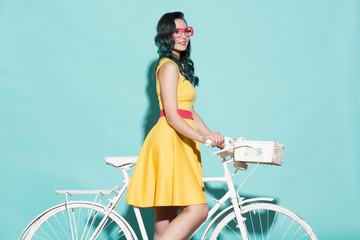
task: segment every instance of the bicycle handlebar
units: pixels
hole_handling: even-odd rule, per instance
[[[233,139],[229,137],[224,137],[225,139],[224,143],[225,145],[223,149],[222,147],[222,151],[224,149],[229,149],[233,147]],[[211,139],[207,139],[205,142],[205,144],[207,147],[211,147],[212,143],[212,140]]]
[[[225,139],[224,143],[225,145],[222,149],[214,152],[213,155],[219,155],[223,157],[226,157],[232,154],[233,154],[233,149],[235,148],[234,144],[234,140],[230,137],[224,137]],[[212,143],[211,139],[207,139],[205,143],[205,144],[207,147],[211,147]],[[238,140],[243,140],[246,138],[238,138]]]
[[[205,142],[205,144],[207,147],[211,147],[212,143],[212,140],[211,139],[207,139]]]
[[[233,140],[232,138],[228,137],[223,137],[225,138],[224,145],[225,145],[221,150],[217,151],[216,151],[212,154],[215,155],[217,154],[223,156],[221,157],[226,157],[230,155],[234,147]],[[207,147],[211,147],[212,144],[212,140],[211,139],[207,139],[205,142],[205,144]]]

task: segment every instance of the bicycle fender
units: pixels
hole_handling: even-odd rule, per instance
[[[259,197],[257,198],[253,198],[244,200],[241,205],[247,204],[251,202],[260,202],[258,201],[262,202],[264,201],[265,202],[273,202],[274,200],[274,198],[267,198],[263,197]]]

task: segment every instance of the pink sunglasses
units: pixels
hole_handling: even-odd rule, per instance
[[[173,34],[173,37],[176,38],[180,38],[182,35],[183,32],[186,37],[190,37],[193,36],[194,32],[192,27],[190,26],[189,26],[185,28],[176,28],[176,30]]]

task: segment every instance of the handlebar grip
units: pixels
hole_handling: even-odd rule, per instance
[[[211,139],[207,139],[205,142],[205,144],[207,147],[211,147],[212,143],[212,140]]]

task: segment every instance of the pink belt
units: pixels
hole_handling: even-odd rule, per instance
[[[193,119],[192,112],[190,111],[179,109],[178,110],[179,115],[183,118],[189,119]],[[164,110],[161,110],[160,113],[160,117],[166,116],[165,115],[165,114]]]

